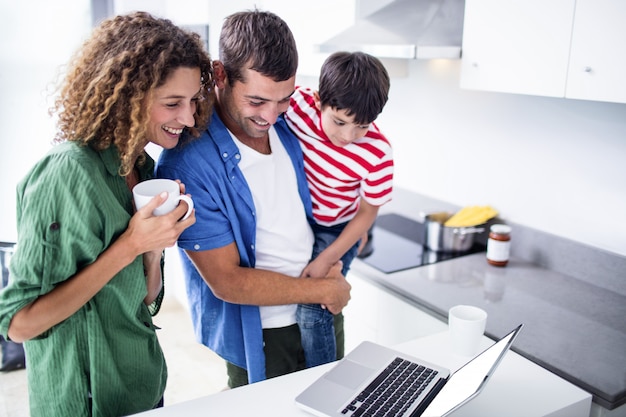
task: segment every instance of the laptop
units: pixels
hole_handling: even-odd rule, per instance
[[[453,373],[445,368],[389,348],[367,341],[363,342],[341,360],[328,372],[319,378],[295,398],[296,404],[305,411],[318,416],[347,417],[384,416],[402,417],[406,416],[441,417],[448,415],[479,394],[507,352],[523,326],[519,326]]]

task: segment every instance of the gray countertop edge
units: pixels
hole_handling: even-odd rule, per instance
[[[449,307],[458,304],[473,304],[484,308],[489,314],[486,335],[495,339],[501,337],[522,321],[526,325],[512,350],[591,393],[596,403],[611,410],[626,402],[626,280],[626,261],[624,257],[509,222],[504,222],[513,226],[511,258],[508,266],[503,268],[493,267],[486,262],[484,253],[478,253],[434,264],[388,274],[381,272],[358,259],[351,265],[354,272],[445,322]],[[419,221],[423,213],[446,210],[455,212],[459,207],[403,190],[395,190],[393,201],[382,208],[381,213],[396,213]]]

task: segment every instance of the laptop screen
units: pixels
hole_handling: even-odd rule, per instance
[[[520,326],[498,341],[497,343],[486,350],[452,374],[446,384],[421,415],[425,417],[432,416],[442,416],[456,409],[478,394],[487,381],[491,376],[504,356],[503,353],[507,351],[522,326]]]

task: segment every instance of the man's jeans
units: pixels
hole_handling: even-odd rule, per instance
[[[334,317],[332,313],[325,309],[319,304],[299,304],[297,311],[296,319],[300,329],[307,368],[331,362],[337,360],[337,342],[335,338]],[[327,247],[334,241],[344,228],[346,223],[340,225],[329,227],[317,226],[313,227],[315,238],[312,259],[314,259]],[[346,277],[351,263],[356,256],[358,249],[358,242],[340,259],[343,263],[342,274]]]

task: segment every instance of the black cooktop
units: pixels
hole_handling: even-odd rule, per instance
[[[484,245],[476,242],[469,250],[462,252],[434,252],[423,245],[425,238],[425,227],[423,223],[408,218],[394,213],[379,215],[373,228],[372,239],[373,252],[368,256],[360,260],[385,273],[390,273],[435,263],[487,250]]]

